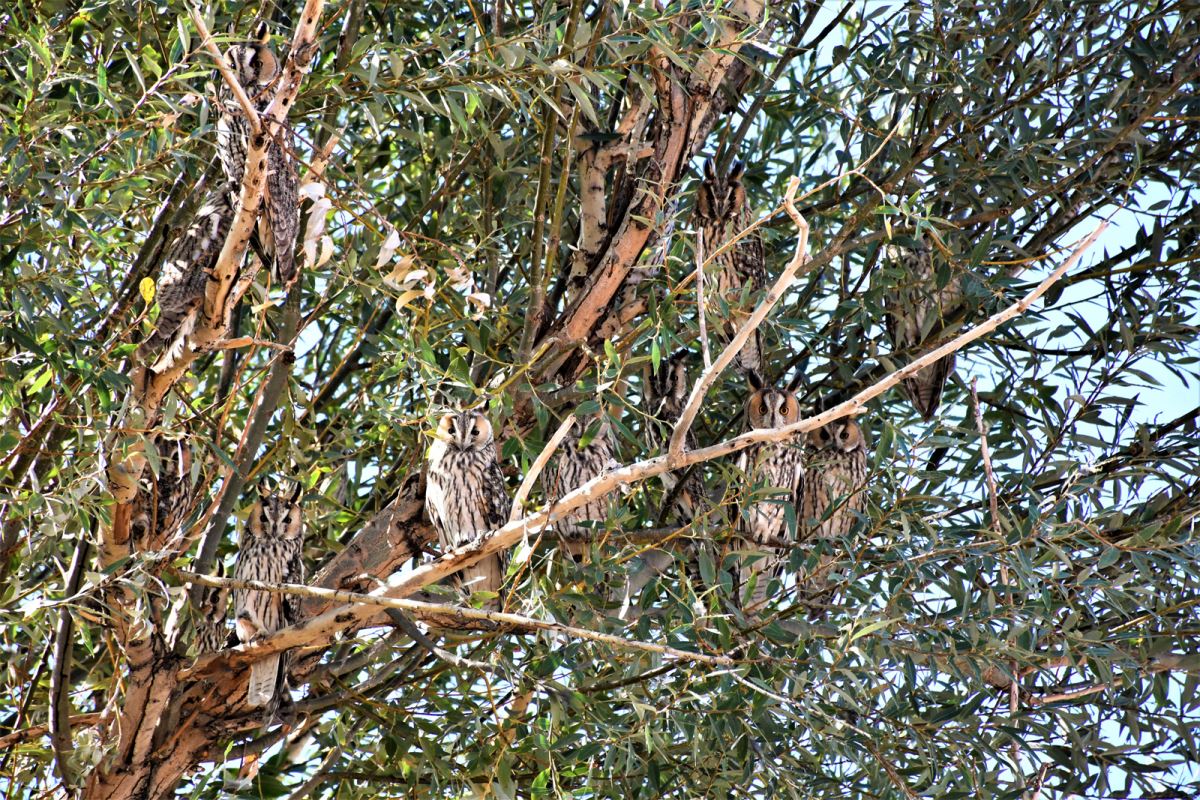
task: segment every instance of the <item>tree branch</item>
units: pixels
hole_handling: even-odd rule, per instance
[[[307,597],[315,597],[352,604],[397,609],[411,612],[418,616],[440,620],[455,619],[483,621],[525,629],[551,632],[604,644],[658,654],[681,660],[707,664],[729,666],[735,663],[732,658],[684,651],[665,645],[626,639],[616,636],[516,614],[386,596],[317,588],[299,584],[273,583],[222,578],[173,569],[178,578],[208,586],[272,592]],[[226,651],[201,656],[192,667],[180,671],[179,678],[208,674],[218,665],[234,666],[249,663],[273,652],[270,648],[239,645]],[[299,630],[303,626],[295,626],[277,633]],[[269,641],[279,639],[274,634]],[[283,645],[286,650],[294,645]]]

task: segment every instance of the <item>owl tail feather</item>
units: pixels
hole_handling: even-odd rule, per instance
[[[268,706],[274,698],[276,685],[280,667],[280,656],[275,654],[253,663],[250,670],[250,676],[247,693],[247,705],[253,708]]]
[[[468,594],[478,592],[491,592],[498,593],[503,583],[504,569],[501,559],[497,556],[490,556],[475,564],[465,568],[459,573],[459,579],[460,585]],[[486,608],[496,608],[499,604],[494,600],[486,604]]]
[[[930,420],[937,412],[948,377],[954,371],[956,358],[953,354],[936,362],[910,378],[903,381],[903,389],[912,404],[925,420]]]

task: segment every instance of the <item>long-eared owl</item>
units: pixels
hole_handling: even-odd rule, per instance
[[[567,434],[546,466],[542,475],[543,488],[548,502],[553,502],[604,472],[620,466],[614,457],[611,424],[603,410],[598,415],[577,419],[571,431]],[[612,497],[606,496],[579,507],[554,525],[560,540],[560,548],[577,563],[583,561],[590,551],[590,545],[612,509]]]
[[[138,345],[137,360],[154,371],[161,372],[171,367],[181,355],[189,336],[194,332],[208,282],[230,229],[235,212],[233,184],[221,182],[208,191],[202,204],[189,224],[168,246],[156,284],[156,298],[160,311],[154,332]]]
[[[738,529],[743,541],[743,549],[767,554],[757,559],[744,558],[737,568],[737,584],[739,596],[745,610],[751,611],[763,606],[769,582],[779,575],[791,549],[788,544],[797,540],[798,534],[794,525],[806,477],[802,446],[798,440],[755,444],[738,453],[736,464],[745,478],[745,490],[750,494],[740,511]],[[798,421],[800,416],[798,400],[791,391],[764,385],[755,373],[750,373],[751,393],[746,408],[749,429],[765,429],[780,428]],[[752,578],[758,579],[749,597],[745,596]]]
[[[298,173],[291,151],[290,129],[284,124],[277,130],[268,130],[267,173],[254,244],[265,262],[286,286],[297,277],[294,256],[299,224]],[[226,53],[226,61],[260,116],[267,108],[271,99],[270,88],[280,73],[279,61],[268,43],[269,32],[265,23],[260,23],[251,39],[231,46]],[[218,91],[217,152],[224,172],[228,180],[240,188],[245,167],[250,129],[243,107],[223,80]]]
[[[764,246],[760,235],[756,230],[713,257],[704,274],[714,276],[706,284],[705,310],[712,329],[719,332],[721,343],[728,343],[751,312],[756,298],[766,285]],[[746,168],[742,162],[735,162],[727,175],[718,175],[713,160],[708,160],[704,168],[704,177],[697,196],[696,213],[703,240],[703,259],[724,247],[731,238],[747,228],[753,221],[742,179]],[[761,337],[757,329],[743,347],[734,362],[738,369],[744,373],[752,370],[763,373],[763,357]]]
[[[919,356],[922,343],[940,328],[946,315],[954,311],[963,299],[960,276],[952,273],[947,284],[939,289],[932,251],[926,243],[914,248],[889,245],[886,250],[887,257],[900,266],[904,274],[897,285],[884,296],[886,328],[894,348],[905,352],[905,360],[910,361]],[[955,368],[955,354],[950,354],[902,382],[903,391],[917,411],[927,420],[933,417],[938,408],[947,378]]]
[[[854,526],[858,514],[864,511],[866,504],[865,488],[868,471],[868,452],[862,428],[851,419],[843,418],[808,433],[807,467],[799,510],[805,541],[826,540],[828,546],[846,536]],[[827,569],[835,557],[828,553],[821,557],[814,576],[803,581],[802,589],[807,592],[821,592],[828,586]]]
[[[293,494],[287,496],[270,492],[260,485],[259,496],[251,510],[239,548],[234,578],[272,583],[303,583],[305,578],[303,559],[304,525],[300,497],[302,487],[297,485]],[[300,620],[300,600],[299,596],[253,590],[236,590],[234,594],[235,629],[240,642],[249,643]],[[252,707],[273,705],[284,682],[288,660],[284,653],[265,657],[251,665],[247,704]]]
[[[471,542],[487,532],[500,528],[507,522],[511,501],[508,495],[495,444],[492,425],[485,415],[476,410],[445,413],[440,419],[428,455],[426,482],[426,509],[443,548],[449,550]],[[504,558],[497,552],[461,570],[455,580],[467,592],[498,592],[502,585],[505,569]]]

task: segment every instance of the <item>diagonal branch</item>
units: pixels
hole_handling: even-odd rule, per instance
[[[669,455],[676,456],[681,452],[688,432],[711,385],[736,357],[755,330],[766,318],[796,277],[801,266],[812,261],[807,256],[809,226],[795,207],[794,202],[800,179],[793,177],[789,182],[784,199],[784,206],[798,228],[799,234],[795,253],[765,297],[741,326],[735,335],[718,357],[704,372],[694,385],[684,409],[671,435],[668,450]],[[696,273],[698,282],[703,269],[702,264]]]
[[[794,177],[790,180],[781,206],[792,219],[800,233],[795,254],[761,303],[746,320],[718,358],[711,366],[707,364],[704,372],[694,386],[670,439],[668,450],[669,455],[678,456],[686,439],[687,434],[711,385],[736,357],[754,331],[763,321],[797,275],[801,266],[808,265],[812,268],[824,262],[807,256],[809,226],[795,207],[795,195],[800,180]],[[883,151],[898,129],[894,127],[867,158],[856,167],[842,172],[806,192],[802,197],[808,197],[852,175],[864,176],[864,171]],[[698,264],[695,274],[697,281],[702,281],[703,270],[712,260],[760,227],[778,212],[777,208],[734,235]]]
[[[536,458],[519,487],[513,501],[509,517],[510,522],[518,519],[523,510],[524,503],[536,481],[544,468],[572,427],[575,421],[575,414],[569,414],[562,422]]]
[[[216,67],[225,83],[241,106],[251,129],[251,133],[257,135],[261,130],[261,123],[258,114],[240,82],[233,74],[224,56],[217,45],[198,11],[190,5],[188,11],[193,24],[201,37],[201,47],[205,48],[212,56]]]
[[[1083,241],[1069,258],[1026,296],[978,326],[931,351],[831,409],[781,428],[753,430],[717,444],[676,454],[665,454],[605,472],[531,515],[508,524],[464,546],[447,551],[437,560],[394,575],[368,597],[403,598],[492,554],[512,546],[531,528],[544,528],[566,517],[573,511],[627,485],[694,464],[730,455],[757,443],[785,441],[801,433],[818,429],[836,420],[862,412],[865,403],[898,385],[901,381],[990,332],[1024,312],[1079,260],[1108,224],[1104,222]],[[344,630],[352,628],[376,613],[373,607],[361,604],[335,608],[297,625],[280,630],[258,642],[238,648],[225,664],[243,664],[298,646],[322,647]],[[201,660],[207,669],[216,660],[211,656]]]

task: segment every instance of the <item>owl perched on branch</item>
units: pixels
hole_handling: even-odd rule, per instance
[[[304,583],[303,546],[304,529],[302,511],[299,501],[302,487],[298,486],[290,496],[270,493],[260,486],[260,495],[251,510],[239,549],[235,570],[235,579],[277,583]],[[298,596],[265,591],[242,589],[234,593],[235,628],[239,642],[251,643],[300,620],[300,600]],[[285,653],[268,656],[252,664],[246,704],[252,707],[272,706],[278,697],[286,675],[288,661]]]
[[[439,421],[428,455],[426,482],[426,509],[443,549],[450,550],[472,542],[488,532],[502,527],[507,521],[511,503],[499,462],[490,421],[479,411],[461,411],[444,414]],[[456,583],[467,592],[498,592],[502,585],[505,569],[504,558],[497,552],[462,570],[456,575]]]
[[[740,511],[738,529],[743,541],[742,549],[767,555],[753,560],[744,556],[736,571],[738,596],[747,612],[759,609],[765,601],[768,584],[779,575],[790,551],[788,544],[797,541],[797,512],[807,476],[800,441],[755,444],[739,453],[735,464],[745,477],[747,490],[750,494]],[[798,422],[800,414],[797,398],[790,390],[765,385],[755,372],[748,374],[753,391],[747,402],[749,429],[779,428]],[[746,596],[752,581],[755,587]]]
[[[753,221],[742,179],[746,168],[742,162],[735,162],[727,176],[718,175],[713,160],[708,160],[704,168],[704,177],[697,196],[696,213],[703,244],[702,260],[713,259],[706,269],[705,312],[710,329],[718,332],[721,343],[728,343],[752,311],[755,301],[767,283],[763,241],[757,231],[750,233],[731,246],[722,250],[732,238],[750,226]],[[763,357],[761,337],[757,329],[743,347],[734,362],[737,368],[745,374],[752,370],[763,373]]]
[[[889,245],[886,250],[887,257],[902,268],[904,274],[884,298],[886,328],[895,350],[905,351],[907,361],[918,357],[925,348],[920,347],[927,339],[931,341],[944,324],[945,317],[959,306],[963,298],[960,276],[952,274],[947,285],[939,290],[932,250],[925,243],[916,248]],[[950,354],[902,382],[904,393],[924,419],[931,419],[938,409],[947,378],[955,369],[955,354]]]
[[[291,155],[291,136],[287,127],[282,125],[275,131],[264,125],[264,133],[268,138],[266,178],[256,233],[252,244],[264,262],[270,266],[277,279],[289,286],[296,278],[295,249],[299,223],[298,174],[296,164]],[[269,44],[269,33],[265,21],[257,26],[252,39],[231,46],[226,53],[226,61],[258,114],[265,112],[271,101],[270,86],[280,74],[280,64]],[[245,110],[222,78],[218,90],[217,150],[225,176],[240,189],[245,167],[251,127],[245,115]]]
[[[842,418],[807,434],[809,449],[806,473],[798,509],[804,540],[828,542],[827,546],[847,536],[866,506],[865,490],[868,471],[868,452],[862,428],[850,418]],[[820,559],[814,577],[803,581],[802,589],[809,594],[824,592],[829,582],[825,573],[835,557],[826,553]]]
[[[139,345],[136,359],[158,374],[173,366],[183,352],[188,339],[195,330],[208,282],[230,229],[235,213],[235,186],[223,181],[208,192],[200,208],[188,226],[168,247],[156,285],[155,295],[160,311],[154,332]]]
[[[542,484],[548,502],[553,502],[602,473],[620,466],[614,457],[611,425],[606,415],[602,412],[590,419],[577,419],[572,429],[562,441],[542,474]],[[554,525],[561,542],[560,548],[577,563],[584,561],[590,550],[590,545],[612,509],[612,498],[607,496],[581,506]]]

